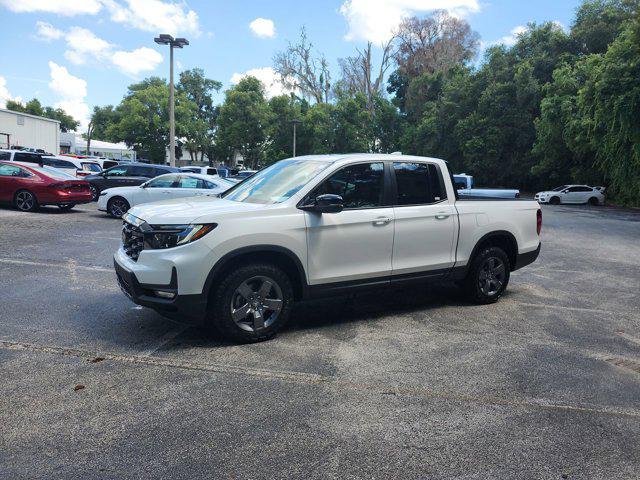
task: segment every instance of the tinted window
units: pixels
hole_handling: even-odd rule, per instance
[[[207,174],[210,175],[216,175],[218,174],[217,169],[213,168],[208,168],[207,170]]]
[[[397,205],[410,205],[429,204],[441,201],[446,198],[439,172],[436,166],[432,164],[403,162],[395,162],[393,166],[396,178],[397,190]]]
[[[222,186],[209,181],[203,181],[204,187],[202,188],[209,189],[216,189]]]
[[[177,187],[179,179],[177,175],[163,175],[147,182],[145,185],[148,188],[173,188]]]
[[[584,186],[582,187],[575,187],[578,188],[574,191],[583,192],[592,192],[593,190],[593,189],[589,187]]]
[[[63,160],[55,159],[43,159],[43,164],[46,165],[57,168],[72,169],[76,169],[76,165],[71,162]]]
[[[98,173],[102,170],[101,169],[99,165],[95,163],[84,163],[86,162],[81,163],[82,166],[84,171],[89,171]]]
[[[429,177],[431,194],[434,202],[445,200],[447,196],[442,175],[440,169],[434,164],[428,164],[429,172]]]
[[[36,163],[40,163],[41,157],[40,155],[32,154],[31,153],[17,152],[14,156],[14,160],[16,161],[25,162]]]
[[[103,164],[103,168],[106,169],[110,168],[114,166],[118,165],[118,162],[114,161],[104,161]]]
[[[27,174],[24,170],[16,166],[8,165],[4,164],[0,164],[0,176],[11,176],[15,177],[26,176]]]
[[[148,174],[151,176],[152,176],[165,175],[163,174],[174,173],[170,170],[164,169],[165,168],[161,168],[155,167],[157,168],[153,168],[153,173]]]
[[[187,168],[181,168],[182,171],[187,172],[196,173],[200,173],[200,169],[195,167],[191,167]]]
[[[200,189],[204,188],[203,180],[196,178],[188,176],[181,176],[178,184],[178,188],[183,188]]]
[[[9,152],[0,152],[0,160],[10,160],[11,156],[11,153]]]
[[[154,171],[153,167],[139,166],[131,166],[129,175],[134,176],[153,178],[155,176],[157,176]],[[167,172],[161,172],[164,173],[169,173]]]
[[[312,195],[315,196],[326,194],[334,194],[342,196],[345,208],[368,208],[381,206],[383,201],[384,163],[369,163],[353,165],[343,168],[334,174],[320,185]]]

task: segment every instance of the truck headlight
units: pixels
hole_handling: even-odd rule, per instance
[[[144,231],[144,249],[163,249],[172,248],[192,242],[201,238],[217,227],[217,224],[174,225],[157,225],[151,226],[151,230]]]

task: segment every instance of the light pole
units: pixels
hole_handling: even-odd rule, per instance
[[[170,142],[169,149],[170,166],[175,167],[175,140],[174,89],[174,75],[173,48],[182,48],[187,45],[189,45],[189,41],[184,38],[178,38],[174,39],[170,34],[160,34],[158,37],[154,38],[155,43],[165,45],[169,45],[170,49],[170,71],[169,94],[169,117],[170,129],[169,138]]]
[[[296,143],[297,129],[297,125],[301,123],[301,120],[297,119],[294,119],[289,122],[293,125],[293,157],[296,157]]]

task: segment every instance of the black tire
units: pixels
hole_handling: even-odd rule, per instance
[[[277,334],[285,325],[289,318],[294,299],[293,287],[290,279],[286,273],[277,266],[266,263],[246,265],[229,272],[221,281],[212,294],[207,321],[207,327],[229,340],[240,343],[250,343],[268,340]],[[240,291],[249,285],[251,293],[263,298],[252,299],[246,298]],[[276,304],[277,296],[281,296],[280,311],[271,310],[266,304]],[[264,306],[258,309],[261,313],[262,324],[256,320],[255,312],[251,304]],[[261,294],[261,287],[265,285],[264,280],[260,284],[261,279],[266,279],[272,283],[267,293]],[[236,321],[232,312],[236,308]],[[249,309],[243,318],[242,316],[248,306]],[[244,320],[237,320],[240,316]]]
[[[96,186],[91,183],[90,184],[89,186],[93,201],[97,201],[99,197],[100,193],[100,189]]]
[[[27,190],[18,190],[14,196],[14,204],[15,208],[21,211],[28,212],[33,212],[39,209],[39,205],[37,199],[34,193]]]
[[[473,259],[469,270],[463,284],[466,296],[470,301],[480,304],[487,304],[496,302],[507,288],[510,276],[510,262],[508,256],[501,248],[492,246],[482,249]],[[493,275],[489,274],[489,270],[493,270]]]
[[[597,206],[599,205],[599,201],[598,198],[594,197],[592,197],[588,200],[588,204],[592,206]]]
[[[550,204],[553,205],[559,205],[560,203],[560,198],[556,196],[553,196],[549,201]]]
[[[125,198],[117,196],[110,199],[107,205],[107,211],[110,216],[114,218],[120,218],[130,209],[130,205]]]
[[[67,204],[63,205],[58,205],[58,208],[62,211],[69,211],[75,207],[77,205],[75,204]]]

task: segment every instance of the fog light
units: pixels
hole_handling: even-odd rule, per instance
[[[161,291],[157,290],[159,291],[153,291],[154,294],[158,297],[168,299],[173,299],[176,295],[176,294],[172,292]]]

